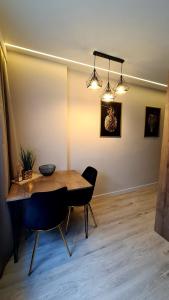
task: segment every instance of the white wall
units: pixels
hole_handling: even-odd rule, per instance
[[[88,75],[77,71],[69,70],[67,78],[67,68],[62,65],[19,54],[8,52],[8,60],[9,76],[18,136],[21,144],[25,147],[33,148],[37,156],[37,165],[50,162],[54,162],[58,169],[66,169],[67,165],[71,169],[78,169],[81,173],[87,165],[93,165],[98,169],[99,175],[95,193],[98,194],[111,192],[125,189],[154,182],[158,179],[161,142],[165,97],[165,93],[155,90],[131,85],[129,93],[124,96],[118,97],[116,101],[122,102],[122,138],[100,138],[100,92],[88,90],[85,84]],[[161,119],[160,138],[144,138],[145,106],[150,106],[161,107]]]
[[[131,86],[129,92],[125,95],[116,97],[116,101],[122,102],[122,138],[100,138],[100,95],[101,91],[96,92],[86,88],[85,83],[86,79],[86,74],[74,71],[68,72],[69,92],[69,115],[70,129],[69,148],[70,146],[69,160],[70,168],[77,169],[81,171],[89,164],[93,165],[98,169],[99,173],[96,189],[96,194],[112,192],[150,183],[157,181],[158,177],[163,120],[165,97],[165,93],[155,90],[141,87]],[[161,108],[161,115],[160,138],[144,138],[145,110],[145,106],[153,106]]]
[[[17,131],[20,144],[24,147],[32,149],[36,155],[36,167],[42,164],[50,163],[54,163],[58,169],[67,169],[67,67],[62,65],[15,53],[10,52],[8,55],[8,68],[10,85]]]

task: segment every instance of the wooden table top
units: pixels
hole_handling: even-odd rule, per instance
[[[26,199],[30,197],[33,193],[38,192],[42,192],[55,190],[65,186],[70,190],[91,187],[91,184],[82,177],[77,171],[73,170],[68,170],[70,171],[58,171],[54,172],[51,176],[41,176],[36,179],[34,179],[24,184],[13,183],[10,189],[8,196],[6,200],[7,202]]]

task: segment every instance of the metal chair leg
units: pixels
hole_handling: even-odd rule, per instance
[[[72,255],[69,248],[66,240],[63,233],[60,225],[57,226],[59,230],[63,241],[66,247],[67,251],[70,257]]]
[[[31,275],[32,271],[32,268],[35,254],[36,248],[38,244],[39,237],[39,233],[37,230],[35,233],[35,238],[33,250],[31,260],[29,271],[28,275]]]
[[[88,205],[93,219],[95,226],[96,228],[97,226],[97,225],[94,214],[91,207],[90,202]]]
[[[68,215],[66,223],[66,227],[65,232],[67,235],[69,223],[70,222],[70,218],[72,207],[70,206],[69,208]]]
[[[85,226],[85,235],[87,239],[88,237],[88,205],[84,205],[84,212]]]

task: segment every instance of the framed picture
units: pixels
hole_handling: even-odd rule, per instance
[[[144,136],[147,137],[158,137],[159,135],[160,116],[161,109],[160,108],[152,107],[146,107],[145,123],[145,127]]]
[[[101,101],[101,127],[100,136],[103,137],[121,137],[121,108],[122,104],[117,102],[110,102],[108,103]]]

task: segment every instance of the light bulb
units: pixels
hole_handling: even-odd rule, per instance
[[[129,89],[129,88],[125,83],[121,74],[120,79],[118,83],[116,88],[115,89],[115,93],[121,95],[126,93]]]
[[[101,87],[98,85],[98,81],[95,79],[93,79],[90,84],[89,87],[91,89],[98,89]]]
[[[108,92],[107,92],[102,96],[102,100],[106,102],[112,102],[110,101],[114,100],[114,95],[112,93]]]
[[[125,94],[128,90],[128,88],[122,84],[121,84],[117,86],[116,91],[117,94]]]

